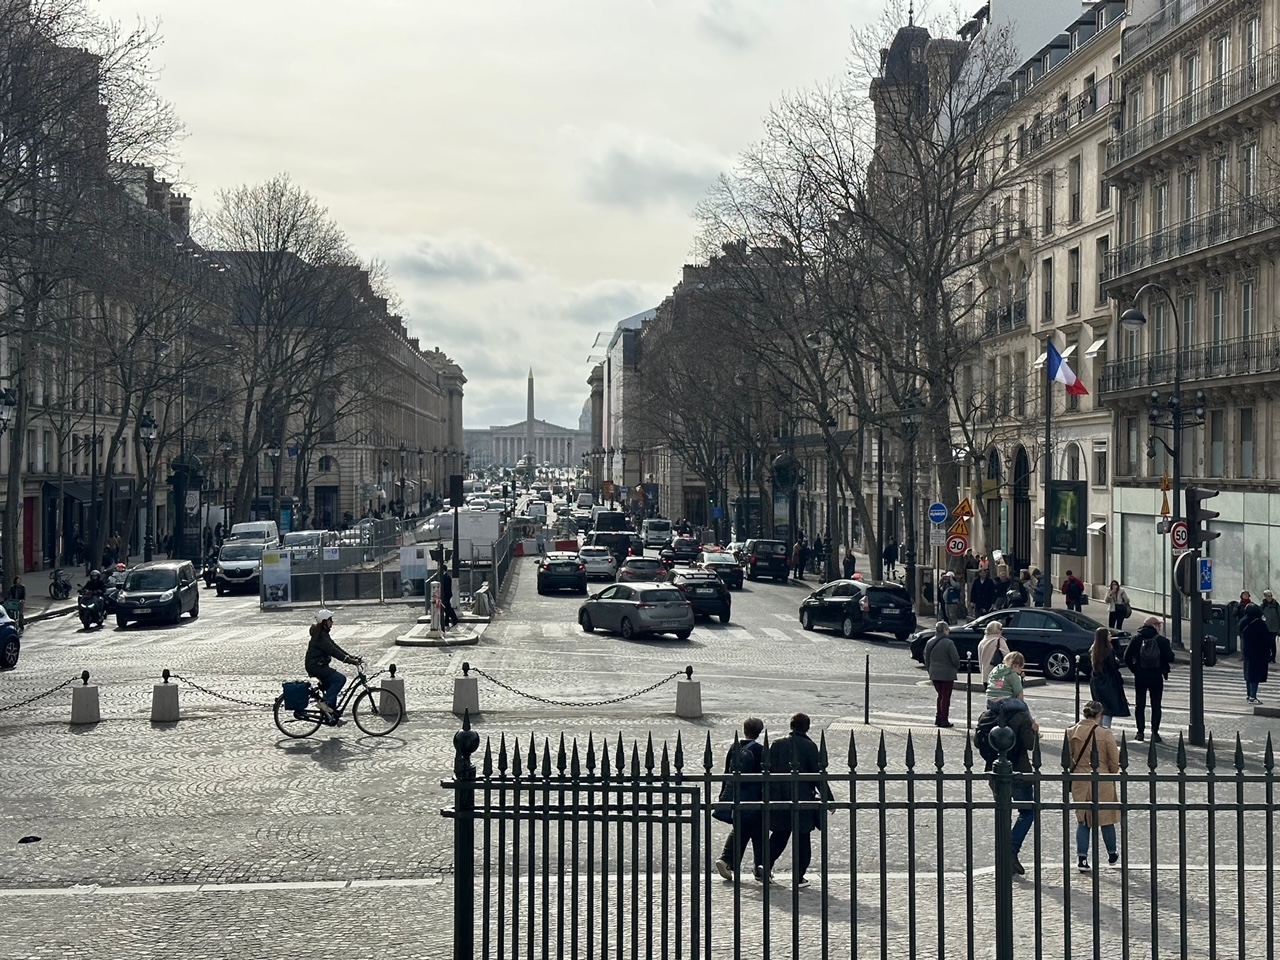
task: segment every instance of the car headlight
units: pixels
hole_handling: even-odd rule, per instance
[[[166,602],[172,600],[176,595],[176,589],[169,589],[161,594],[159,598],[159,602]]]

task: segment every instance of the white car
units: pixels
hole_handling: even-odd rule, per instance
[[[588,579],[599,578],[615,579],[617,571],[617,560],[607,546],[587,546],[580,547],[579,556],[585,567],[585,572]]]

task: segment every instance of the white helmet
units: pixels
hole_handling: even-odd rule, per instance
[[[333,619],[334,615],[331,611],[325,608],[320,608],[315,615],[315,623],[321,623]]]

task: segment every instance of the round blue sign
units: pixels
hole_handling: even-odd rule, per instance
[[[930,521],[936,524],[940,524],[945,522],[949,514],[948,509],[944,503],[940,502],[935,502],[930,505],[928,514]]]

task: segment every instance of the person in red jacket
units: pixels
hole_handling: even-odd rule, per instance
[[[1066,577],[1061,586],[1061,591],[1065,598],[1068,610],[1081,611],[1085,589],[1083,581],[1074,575],[1071,570],[1066,570]]]

